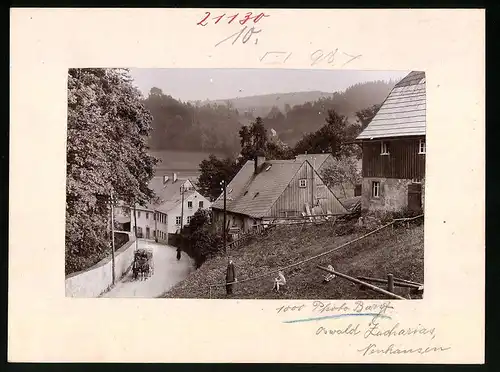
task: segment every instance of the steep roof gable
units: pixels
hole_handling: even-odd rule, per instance
[[[188,183],[193,190],[195,190],[195,187],[190,179],[177,179],[175,183],[170,179],[166,182],[163,181],[163,177],[153,177],[150,182],[148,186],[155,193],[155,197],[153,199],[150,203],[146,205],[145,209],[160,209],[164,210],[165,203],[170,203],[175,201],[175,205],[180,200],[181,194],[180,190],[181,186]],[[137,208],[144,208],[144,206],[137,205]]]
[[[413,71],[396,84],[373,119],[357,138],[357,140],[409,136],[420,136],[426,134],[426,81],[425,72]]]
[[[306,160],[313,166],[316,171],[318,170],[329,157],[333,157],[332,155],[328,153],[329,154],[320,153],[322,154],[301,154],[296,156],[296,160],[302,162]]]
[[[230,212],[246,215],[256,218],[264,217],[282,194],[304,164],[313,167],[307,160],[302,161],[295,159],[293,160],[269,160],[264,163],[261,171],[257,174],[254,173],[254,162],[249,160],[227,186],[226,210]],[[219,209],[224,209],[223,198],[221,194],[218,199],[213,203],[212,208]],[[339,208],[344,208],[339,201]],[[321,179],[320,175],[314,170],[317,176]]]
[[[258,174],[254,174],[254,162],[249,159],[227,187],[226,209],[232,212],[247,215],[258,218],[264,216],[283,192],[300,168],[303,163],[295,160],[269,160],[265,162],[261,170]],[[212,208],[223,209],[223,194],[213,203]]]

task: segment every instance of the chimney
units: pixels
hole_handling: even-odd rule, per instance
[[[177,173],[173,173],[173,182],[174,184],[177,180]]]
[[[163,177],[163,183],[166,184],[168,182],[169,178],[169,176],[165,175]]]
[[[255,166],[254,167],[254,172],[255,174],[259,173],[261,166],[265,163],[266,159],[266,157],[264,156],[256,156],[254,162]]]

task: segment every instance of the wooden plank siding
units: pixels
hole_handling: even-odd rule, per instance
[[[299,216],[301,212],[305,212],[305,203],[308,203],[312,208],[318,201],[325,214],[329,211],[333,213],[345,214],[345,210],[333,193],[329,190],[310,164],[305,162],[291,181],[284,191],[271,208],[268,216],[277,217],[282,217]],[[300,179],[307,179],[306,187],[300,187]]]
[[[383,140],[389,144],[389,155],[381,155],[381,141],[363,141],[363,160],[362,171],[363,177],[377,177],[403,179],[416,179],[421,180],[425,178],[425,154],[419,154],[419,140],[426,137],[414,137],[416,138],[394,139]]]

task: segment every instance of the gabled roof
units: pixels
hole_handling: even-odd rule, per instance
[[[182,194],[181,196],[180,191],[175,197],[162,203],[158,205],[157,210],[161,212],[167,213],[181,203],[182,199]],[[193,189],[194,190],[187,191],[183,194],[185,199],[194,194],[198,192],[197,191]]]
[[[300,162],[302,162],[306,160],[313,166],[316,171],[318,171],[326,160],[332,155],[328,153],[329,154],[320,153],[322,154],[301,154],[296,156],[296,160]]]
[[[234,178],[227,186],[226,210],[230,212],[246,215],[256,218],[260,218],[266,216],[269,211],[288,186],[305,162],[313,166],[305,160],[301,161],[297,159],[292,160],[268,160],[263,164],[259,173],[254,173],[255,167],[253,161],[249,160],[245,164]],[[220,195],[218,199],[213,203],[212,208],[219,209],[224,209],[223,195]],[[343,208],[340,203],[339,204],[340,208]]]
[[[257,218],[264,217],[269,210],[286,188],[300,168],[304,162],[300,162],[295,160],[269,160],[265,162],[261,170],[258,174],[254,175],[254,162],[249,159],[245,164],[228,185],[227,184],[226,210],[232,212],[246,215]],[[212,208],[223,209],[223,194],[213,203]]]
[[[409,136],[420,136],[426,134],[426,81],[425,72],[413,71],[396,84],[388,96],[375,116],[362,133],[358,135],[357,140]]]
[[[135,206],[139,209],[144,208],[152,210],[157,209],[161,211],[166,212],[171,209],[181,201],[181,195],[180,188],[187,181],[192,182],[188,179],[178,179],[174,183],[170,178],[165,184],[163,181],[163,177],[153,177],[148,186],[152,190],[153,190],[156,196],[153,201],[145,206]],[[185,192],[185,197],[189,196],[193,191]]]

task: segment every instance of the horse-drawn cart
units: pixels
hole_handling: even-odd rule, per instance
[[[154,271],[153,258],[153,254],[151,250],[145,249],[137,249],[134,254],[134,260],[132,266],[133,278],[136,279],[144,280],[152,275]]]

